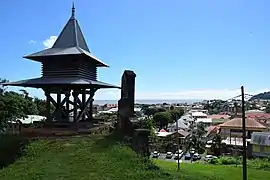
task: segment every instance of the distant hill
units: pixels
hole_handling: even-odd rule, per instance
[[[254,100],[258,99],[265,100],[270,100],[270,92],[263,92],[265,93],[260,93],[251,97],[250,100]]]

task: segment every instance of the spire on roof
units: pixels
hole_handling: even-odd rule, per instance
[[[52,48],[63,48],[78,47],[88,52],[90,52],[88,48],[87,44],[80,28],[78,22],[75,18],[75,9],[74,4],[73,2],[72,8],[72,12],[71,17],[58,37]]]
[[[72,6],[72,12],[71,19],[75,19],[75,6],[73,1]]]

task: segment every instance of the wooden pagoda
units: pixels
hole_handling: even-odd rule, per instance
[[[97,78],[97,67],[109,67],[106,64],[91,54],[88,47],[78,22],[75,17],[75,9],[73,4],[71,16],[52,48],[46,49],[39,52],[28,55],[24,57],[28,59],[40,62],[42,65],[42,72],[40,78],[28,79],[15,82],[9,82],[2,85],[40,88],[45,92],[47,106],[47,121],[66,121],[77,122],[83,120],[92,119],[92,106],[94,94],[98,89],[105,88],[120,88],[117,86],[98,81]],[[51,105],[55,106],[54,112],[51,112]],[[56,100],[52,98],[51,94],[56,94]],[[73,98],[70,97],[72,93]]]

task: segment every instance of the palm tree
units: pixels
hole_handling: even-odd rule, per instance
[[[215,156],[219,156],[221,155],[221,151],[223,147],[222,140],[222,138],[220,134],[216,134],[212,137],[212,141],[211,150],[214,154]]]

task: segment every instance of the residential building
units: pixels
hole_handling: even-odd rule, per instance
[[[242,118],[235,118],[231,120],[230,120],[219,125],[221,134],[224,138],[228,138],[226,140],[226,144],[235,145],[240,144],[238,145],[244,144],[241,142],[242,132]],[[255,120],[250,118],[246,118],[246,133],[247,139],[250,139],[253,132],[262,132],[267,130],[267,127],[266,127],[260,123]]]
[[[270,157],[270,132],[253,132],[252,135],[250,144],[252,145],[252,155],[258,157]]]

